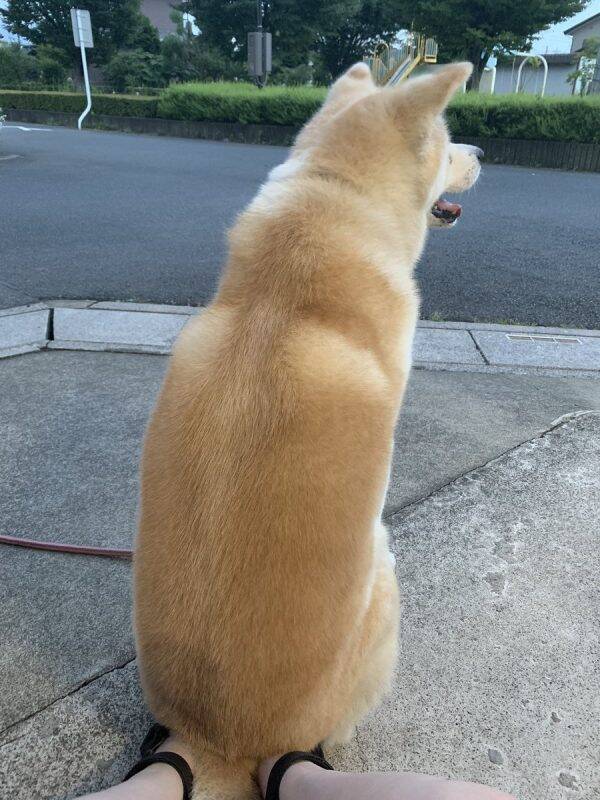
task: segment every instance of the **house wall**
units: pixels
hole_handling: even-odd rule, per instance
[[[161,39],[167,35],[176,32],[176,25],[170,20],[170,15],[173,9],[170,0],[142,0],[140,9],[142,13],[148,17],[152,23],[157,27]]]
[[[586,39],[594,37],[600,38],[600,18],[591,20],[573,32],[572,36],[571,53],[579,51],[583,46]]]

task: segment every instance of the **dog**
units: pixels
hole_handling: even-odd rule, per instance
[[[275,169],[229,233],[229,260],[216,297],[180,334],[146,436],[141,469],[141,510],[135,554],[134,593],[136,641],[144,693],[155,717],[187,740],[198,755],[196,797],[230,799],[256,796],[253,772],[260,759],[279,753],[343,741],[391,684],[397,653],[399,597],[387,532],[380,520],[387,488],[395,426],[409,372],[419,299],[412,273],[430,227],[452,227],[460,215],[460,206],[442,199],[443,193],[472,187],[480,172],[477,148],[451,144],[442,114],[449,100],[471,73],[472,65],[460,62],[392,88],[376,88],[366,64],[355,65],[334,84],[322,108],[300,133],[287,161]]]

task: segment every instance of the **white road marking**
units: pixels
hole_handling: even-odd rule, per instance
[[[24,131],[44,131],[48,132],[52,129],[38,128],[31,128],[23,126],[17,125],[6,125],[2,125],[4,129],[18,129]]]
[[[10,154],[12,155],[0,156],[0,161],[5,161],[9,160],[16,159],[23,156],[16,154]]]

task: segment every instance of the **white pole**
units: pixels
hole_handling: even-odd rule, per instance
[[[517,81],[515,89],[515,93],[518,93],[520,84],[522,71],[525,64],[529,59],[538,58],[542,61],[544,72],[543,82],[540,96],[543,97],[545,93],[548,74],[548,63],[544,56],[540,55],[525,55],[519,66],[517,76]]]
[[[546,59],[542,56],[540,56],[543,64],[544,70],[544,75],[541,93],[540,97],[544,97],[545,93],[548,75],[548,64]]]
[[[77,20],[81,54],[87,100],[87,104],[86,107],[78,120],[78,129],[81,130],[82,126],[82,122],[91,110],[92,104],[91,92],[87,66],[87,61],[83,39],[83,34],[81,24],[81,19],[79,13],[77,13]]]
[[[519,88],[521,77],[521,75],[523,67],[527,60],[527,58],[524,58],[520,64],[518,70],[517,74],[517,78],[515,90],[515,93],[519,93]]]

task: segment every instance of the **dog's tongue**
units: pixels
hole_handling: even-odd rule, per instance
[[[443,199],[439,199],[436,204],[439,209],[449,213],[456,217],[460,216],[462,209],[461,204],[452,203]]]

